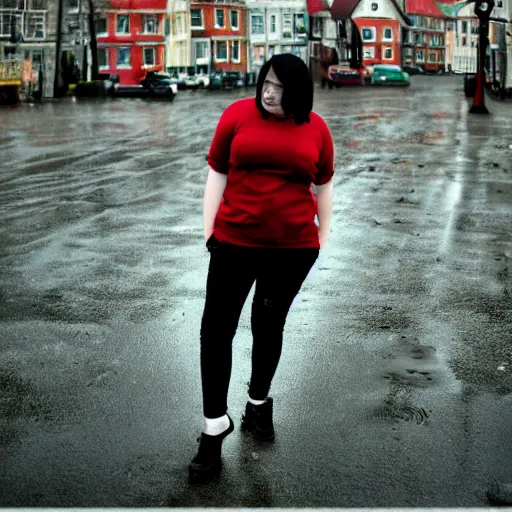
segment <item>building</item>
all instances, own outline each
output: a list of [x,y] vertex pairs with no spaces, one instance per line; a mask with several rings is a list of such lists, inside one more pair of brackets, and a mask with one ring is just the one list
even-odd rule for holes
[[248,8],[243,0],[203,0],[190,2],[191,57],[191,66],[200,66],[207,72],[216,70],[241,72],[245,74],[248,70],[249,40],[247,27],[248,23]]
[[120,84],[127,85],[139,84],[147,71],[163,71],[165,66],[165,37],[164,33],[167,8],[167,0],[111,0],[111,6],[103,13],[97,13],[95,26],[98,50],[99,73],[119,75]]
[[250,71],[258,73],[265,61],[271,58],[274,54],[291,53],[299,57],[306,63],[308,62],[308,20],[307,9],[305,0],[248,0],[247,4],[250,9]]
[[60,44],[61,60],[59,68],[64,84],[75,83],[80,80],[90,80],[92,77],[92,58],[90,50],[89,9],[89,4],[87,0],[62,0]]
[[371,66],[377,64],[387,64],[402,65],[402,39],[407,37],[408,30],[412,24],[410,19],[405,14],[396,0],[361,0],[351,15],[360,32],[363,46],[363,66]]
[[37,81],[43,97],[53,97],[55,76],[58,5],[54,0],[3,0],[0,4],[0,59],[10,58],[14,56],[24,60],[27,68],[30,81]]
[[415,66],[421,66],[425,71],[434,73],[445,71],[445,53],[446,47],[445,43],[446,23],[447,14],[442,11],[440,3],[433,0],[406,0],[405,7],[408,16],[412,23],[412,27],[407,33],[403,43],[403,50],[402,61],[404,65]]
[[491,15],[489,27],[489,61],[488,66],[490,74],[490,80],[495,84],[495,88],[499,88],[503,95],[512,92],[512,4],[511,0],[497,0]]
[[478,56],[477,51],[479,34],[479,20],[474,14],[475,3],[466,5],[456,13],[454,12],[452,18],[446,21],[446,52],[445,59],[447,71],[452,71],[455,73],[476,73]]
[[362,63],[362,46],[359,31],[351,16],[360,0],[308,0],[308,9],[310,30],[309,34],[310,72],[314,82],[321,81],[330,65],[339,63],[358,69]]
[[[187,67],[191,65],[192,53],[192,46],[190,20],[190,13],[189,0],[168,0],[167,12],[168,12],[168,35],[166,43],[166,58],[165,65],[166,69],[173,67]],[[209,61],[208,57],[199,58],[200,64],[208,66]]]

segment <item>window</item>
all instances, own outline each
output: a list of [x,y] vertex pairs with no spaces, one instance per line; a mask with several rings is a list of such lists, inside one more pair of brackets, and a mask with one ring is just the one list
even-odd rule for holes
[[363,41],[375,41],[376,39],[376,31],[375,27],[366,27],[362,29],[362,35]]
[[415,44],[418,45],[422,45],[423,43],[423,34],[421,33],[416,33],[415,38]]
[[434,52],[430,52],[429,57],[429,61],[432,63],[436,63],[437,61],[437,54]]
[[306,36],[306,34],[305,17],[303,13],[299,13],[294,15],[294,25],[295,23],[294,32],[299,36]]
[[390,60],[393,59],[393,52],[392,48],[388,47],[385,47],[384,50],[384,57],[382,57],[386,60]]
[[375,48],[372,46],[364,46],[363,49],[363,59],[374,59],[375,57]]
[[27,12],[25,19],[25,27],[24,34],[27,39],[43,39],[45,36],[45,14],[41,13]]
[[240,41],[236,40],[231,43],[231,61],[234,62],[240,62]]
[[208,57],[208,44],[205,40],[204,42],[199,42],[195,43],[195,53],[196,59],[204,59]]
[[261,14],[254,14],[252,15],[251,16],[251,30],[252,34],[263,34],[264,32],[264,26],[263,15]]
[[462,46],[467,46],[467,38],[466,36],[462,36]]
[[424,51],[422,50],[418,50],[416,53],[416,62],[424,62]]
[[28,6],[28,10],[48,10],[48,0],[31,0]]
[[386,41],[393,41],[393,35],[392,28],[388,27],[384,27],[383,30],[383,40]]
[[149,48],[145,47],[144,50],[143,54],[144,60],[144,65],[149,66],[154,66],[156,63],[156,55],[155,48]]
[[371,4],[371,7],[372,11],[377,11],[378,9],[378,4],[374,2],[374,3]]
[[[5,36],[11,36],[11,17],[10,13],[2,12],[0,10],[0,35]],[[22,22],[22,15],[15,14],[12,20],[17,28],[17,30],[21,30]]]
[[79,9],[79,0],[68,0],[68,9],[71,11],[75,11]]
[[158,20],[157,16],[151,15],[149,16],[144,16],[144,26],[143,33],[148,34],[154,34],[158,33]]
[[116,63],[117,67],[131,67],[131,49],[128,47],[120,47],[117,51],[117,61]]
[[96,36],[106,34],[108,34],[107,23],[107,19],[105,18],[100,18],[95,20],[95,24]]
[[462,30],[460,30],[464,33],[467,33],[468,31],[468,22],[466,21],[462,21]]
[[222,9],[215,9],[215,27],[218,28],[224,28],[224,10]]
[[276,33],[276,20],[277,16],[275,15],[271,15],[270,18],[270,33]]
[[227,42],[223,41],[216,41],[216,60],[217,62],[222,61],[227,61]]
[[275,53],[275,46],[269,46],[268,49],[268,59],[272,58],[272,57]]
[[292,36],[292,27],[291,14],[283,14],[282,17],[283,18],[282,23],[282,34],[283,38],[291,38]]
[[322,18],[318,17],[310,17],[310,20],[312,24],[312,33],[313,37],[322,37]]
[[203,16],[202,9],[192,9],[190,10],[191,14],[191,27],[194,28],[203,28]]
[[230,20],[231,28],[234,30],[238,30],[239,28],[239,12],[235,10],[231,10],[230,13]]
[[97,52],[98,58],[98,65],[100,69],[108,69],[109,66],[108,61],[108,50],[104,48],[105,49],[98,49],[98,54]]
[[129,34],[130,30],[129,17],[124,15],[118,15],[117,18],[116,33],[119,34]]

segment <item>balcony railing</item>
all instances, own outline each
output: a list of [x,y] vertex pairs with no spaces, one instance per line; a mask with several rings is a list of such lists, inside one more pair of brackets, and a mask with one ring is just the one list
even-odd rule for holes
[[43,10],[32,10],[22,11],[10,9],[0,9],[0,37],[10,37],[13,22],[18,32],[21,31],[24,40],[44,40],[46,37],[46,28],[47,12]]

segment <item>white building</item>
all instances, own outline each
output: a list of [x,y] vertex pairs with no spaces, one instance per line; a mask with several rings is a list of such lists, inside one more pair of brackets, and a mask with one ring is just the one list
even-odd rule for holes
[[306,0],[247,0],[247,6],[250,10],[249,33],[250,37],[249,70],[258,73],[263,63],[275,54],[286,53],[294,53],[308,64],[308,21]]
[[491,14],[490,23],[490,67],[492,79],[499,80],[502,90],[512,90],[512,0],[495,0],[496,4]]
[[190,9],[189,0],[168,0],[167,4],[168,22],[169,29],[166,44],[166,57],[165,68],[174,67],[182,67],[191,65],[191,41],[190,18]]

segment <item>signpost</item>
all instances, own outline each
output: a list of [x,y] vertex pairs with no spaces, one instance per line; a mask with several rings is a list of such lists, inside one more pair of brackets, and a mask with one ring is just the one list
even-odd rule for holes
[[494,0],[476,0],[475,11],[475,15],[480,19],[479,30],[478,55],[476,79],[476,89],[473,98],[473,104],[469,112],[472,113],[479,113],[490,114],[485,105],[485,63],[488,44],[489,24],[489,19],[495,4]]

